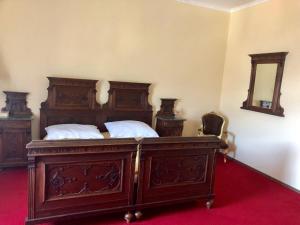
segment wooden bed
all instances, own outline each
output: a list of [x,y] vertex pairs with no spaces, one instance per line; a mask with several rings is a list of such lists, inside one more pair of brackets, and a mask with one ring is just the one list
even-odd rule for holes
[[[167,138],[146,138],[138,140],[132,138],[120,139],[46,141],[45,140],[33,141],[27,145],[28,151],[29,191],[28,196],[29,206],[26,225],[66,219],[72,219],[84,216],[99,215],[112,212],[124,212],[127,223],[141,217],[141,209],[201,199],[205,200],[208,208],[212,205],[214,197],[214,186],[215,154],[220,145],[219,139],[214,137],[169,137]],[[41,106],[40,135],[42,139],[46,134],[44,128],[50,125],[68,123],[91,124],[96,125],[101,131],[105,131],[104,122],[108,121],[131,120],[140,120],[152,126],[152,107],[148,102],[148,89],[150,84],[121,82],[110,82],[109,98],[107,103],[101,107],[96,100],[96,81],[75,79],[57,78],[51,77],[48,92],[48,98]],[[136,159],[138,159],[138,168],[135,168]]]

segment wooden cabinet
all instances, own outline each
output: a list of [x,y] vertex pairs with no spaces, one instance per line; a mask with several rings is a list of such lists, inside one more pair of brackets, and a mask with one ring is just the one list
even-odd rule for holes
[[156,115],[157,120],[156,121],[156,130],[160,137],[175,136],[182,136],[183,127],[185,119],[175,117],[174,109],[175,101],[178,99],[170,98],[161,98],[161,104],[160,109]]
[[180,118],[170,117],[157,116],[156,126],[156,130],[160,137],[175,136],[182,136],[183,126],[185,120]]
[[3,119],[0,119],[0,168],[20,166],[27,166],[27,157],[26,144],[31,141],[31,119],[17,118],[18,119],[12,118],[7,118]]

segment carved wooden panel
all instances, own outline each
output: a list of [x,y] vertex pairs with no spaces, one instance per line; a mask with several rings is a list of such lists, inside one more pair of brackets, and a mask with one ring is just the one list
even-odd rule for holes
[[206,138],[196,137],[166,137],[164,138],[146,138],[142,141],[141,148],[141,152],[140,171],[138,179],[138,183],[139,187],[137,197],[137,208],[147,206],[147,207],[178,202],[188,201],[192,199],[208,199],[213,198],[214,194],[213,188],[214,184],[214,176],[215,154],[216,150],[220,145],[220,141],[215,137]]
[[175,115],[174,110],[174,106],[177,99],[173,98],[161,98],[161,104],[160,109],[157,113],[156,115],[159,116],[174,117]]
[[30,178],[29,189],[29,220],[39,219],[42,223],[46,219],[52,220],[73,215],[85,215],[99,214],[116,210],[126,210],[131,209],[133,200],[134,177],[134,163],[136,147],[133,143],[133,140],[122,140],[108,140],[98,141],[94,140],[54,141],[35,141],[28,145],[29,149],[28,153],[30,161],[29,170],[29,174],[34,173]]
[[96,86],[97,80],[77,79],[64,78],[52,77],[48,77],[49,81],[48,96],[47,100],[40,105],[42,109],[48,108],[46,109],[95,109],[100,107],[96,100]]
[[7,160],[17,160],[24,159],[25,157],[25,155],[24,146],[20,145],[21,142],[22,144],[22,133],[20,134],[18,130],[6,130],[3,134],[3,139],[5,140],[4,145],[4,159]]
[[182,136],[182,133],[185,119],[179,119],[173,118],[175,119],[166,118],[159,116],[157,118],[156,126],[156,130],[160,137],[175,136]]
[[[90,124],[95,125],[99,124],[97,123],[99,116],[97,115],[97,111],[89,111],[81,110],[80,112],[76,112],[72,110],[71,111],[67,110],[62,111],[64,112],[60,112],[56,111],[56,112],[52,114],[52,113],[48,111],[47,114],[47,125],[61,124],[65,124],[69,123],[70,124],[74,123],[83,124]],[[101,113],[99,112],[98,112],[99,114]]]
[[115,98],[115,107],[118,108],[127,108],[129,107],[133,109],[140,109],[143,105],[143,101],[142,94],[144,93],[134,90],[118,90],[116,95]]
[[47,165],[46,180],[46,186],[47,188],[46,193],[47,199],[59,197],[81,196],[100,193],[103,194],[121,192],[122,180],[123,161],[119,160],[117,161],[108,161],[93,163],[80,163],[72,164],[70,163],[66,165],[64,164],[53,164]]
[[152,106],[148,103],[149,88],[150,84],[146,83],[138,83],[124,82],[110,81],[110,87],[109,92],[108,101],[103,107],[104,112],[106,116],[103,121],[131,120],[136,120],[144,122],[151,126],[152,126]]
[[0,168],[3,167],[26,166],[27,162],[27,157],[26,144],[31,141],[31,120],[27,119],[16,120],[7,118],[9,119],[0,120]]
[[2,111],[8,111],[10,116],[13,117],[25,117],[30,118],[32,115],[31,108],[30,110],[27,106],[27,100],[26,100],[28,93],[26,92],[18,92],[4,91],[4,92],[6,96],[6,105],[3,109],[2,107]]
[[66,86],[59,86],[55,88],[55,96],[56,94],[55,102],[55,106],[60,107],[80,107],[87,108],[89,107],[89,103],[90,87],[77,87],[75,92],[74,87]]
[[202,183],[206,181],[207,167],[208,158],[207,155],[190,155],[192,156],[178,157],[156,157],[152,158],[151,163],[151,168],[150,183],[151,187],[160,187],[172,185],[172,186],[177,185],[182,185],[190,183]]
[[48,96],[47,100],[41,104],[40,117],[40,137],[44,138],[46,134],[45,129],[48,126],[58,124],[74,123],[83,124],[88,124],[95,125],[100,127],[102,114],[100,104],[96,100],[96,86],[97,80],[76,79],[62,78],[52,77],[48,77],[49,81]]

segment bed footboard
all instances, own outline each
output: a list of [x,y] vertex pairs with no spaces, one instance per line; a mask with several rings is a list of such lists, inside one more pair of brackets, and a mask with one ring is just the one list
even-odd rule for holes
[[136,154],[136,141],[133,139],[124,139],[122,140],[72,141],[33,141],[27,146],[28,150],[29,164],[29,199],[28,217],[26,220],[26,225],[56,220],[76,218],[76,217],[106,213],[116,211],[125,211],[133,209],[134,169]]
[[145,208],[182,202],[194,200],[203,199],[207,201],[207,207],[210,208],[214,198],[214,187],[215,155],[216,151],[219,147],[220,143],[219,139],[212,137],[204,138],[182,138],[171,137],[173,138],[149,139],[144,139],[141,147],[141,151],[140,171],[138,181],[138,193],[136,203],[136,211]]
[[[171,137],[169,138],[148,138],[138,141],[134,139],[114,139],[67,141],[34,141],[27,145],[29,164],[28,217],[26,221],[26,225],[41,223],[58,220],[71,219],[84,216],[97,215],[112,212],[126,212],[125,219],[129,222],[133,219],[133,211],[137,219],[141,216],[140,210],[145,208],[194,200],[203,199],[207,200],[207,206],[210,207],[214,197],[214,186],[215,154],[220,145],[219,139],[214,137]],[[135,182],[135,173],[138,174]]]

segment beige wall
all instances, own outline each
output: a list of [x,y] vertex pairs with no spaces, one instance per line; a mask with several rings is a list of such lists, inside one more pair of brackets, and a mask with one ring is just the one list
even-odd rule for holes
[[194,134],[199,124],[200,116],[204,113],[218,108],[220,100],[220,94],[225,54],[229,18],[228,14],[179,3],[174,0],[46,0],[0,0],[0,106],[4,106],[4,99],[3,90],[20,91],[26,91],[30,92],[28,103],[35,115],[34,126],[34,137],[37,137],[39,110],[40,103],[46,99],[48,82],[45,76],[54,75],[68,77],[100,79],[104,85],[99,85],[103,97],[100,102],[106,101],[107,80],[114,80],[138,82],[153,82],[151,102],[157,111],[160,104],[160,97],[174,97],[180,99],[176,109],[187,119],[184,134],[189,135]]
[[[261,5],[231,14],[226,60],[223,81],[221,105],[221,110],[229,118],[229,130],[236,134],[236,143],[237,147],[236,156],[237,159],[300,190],[300,144],[299,139],[300,117],[300,66],[299,62],[300,56],[300,0],[272,0]],[[247,97],[247,92],[249,84],[251,64],[248,54],[253,53],[276,52],[278,51],[289,51],[287,58],[285,70],[283,77],[281,102],[285,110],[285,118],[278,117],[240,109],[241,104]]]
[[[56,75],[69,77],[98,79],[102,81],[100,88],[102,104],[106,100],[107,80],[115,80],[153,83],[151,101],[157,111],[160,104],[159,97],[175,97],[180,99],[176,109],[188,120],[183,134],[192,135],[198,126],[200,117],[203,113],[220,108],[229,119],[229,130],[236,134],[236,158],[288,184],[300,189],[300,145],[298,141],[300,122],[300,88],[300,68],[299,64],[300,52],[300,2],[296,0],[275,0],[231,14],[229,33],[228,37],[229,14],[184,4],[171,0],[87,0],[0,0],[0,90],[25,91],[31,92],[28,101],[35,115],[34,126],[34,137],[37,137],[39,109],[40,102],[46,99],[47,75]],[[239,109],[242,103],[246,99],[250,76],[250,53],[270,52],[289,51],[282,86],[282,104],[285,109],[286,118],[282,118]],[[0,93],[0,106],[4,106],[4,95]],[[226,61],[225,56],[227,38]]]

